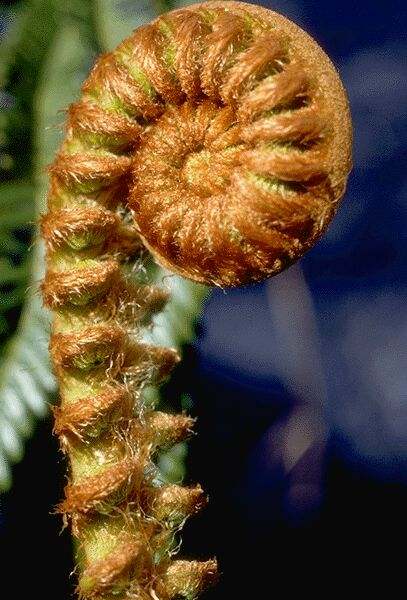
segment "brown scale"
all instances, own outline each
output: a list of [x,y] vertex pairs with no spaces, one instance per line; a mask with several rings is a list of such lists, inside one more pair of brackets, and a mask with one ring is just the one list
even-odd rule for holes
[[86,140],[90,138],[94,143],[96,148],[98,144],[103,147],[118,151],[122,151],[127,150],[135,145],[137,139],[142,132],[142,127],[134,119],[118,114],[113,114],[105,109],[103,109],[93,101],[85,100],[70,106],[68,113],[67,131],[72,129],[79,138]]
[[88,436],[92,437],[96,436],[101,423],[106,427],[112,427],[117,421],[128,420],[132,417],[133,402],[130,394],[124,386],[118,386],[107,385],[102,393],[93,396],[85,397],[66,406],[62,410],[61,407],[54,407],[54,433],[60,437],[65,451],[68,449],[69,441],[73,439],[78,439],[83,442]]
[[97,190],[97,187],[108,187],[113,182],[127,173],[131,164],[131,159],[126,156],[118,156],[114,155],[106,156],[99,156],[93,151],[86,154],[77,153],[73,154],[61,153],[54,164],[49,168],[50,176],[55,175],[67,187],[71,186],[75,189],[76,185],[80,189],[81,184],[92,184]]
[[90,298],[94,299],[102,295],[118,281],[119,273],[119,265],[116,260],[111,259],[92,264],[87,268],[83,266],[79,268],[54,271],[49,270],[42,285],[42,290],[44,302],[49,307],[54,309],[69,304],[76,305],[85,303],[86,299]]
[[74,248],[79,246],[81,236],[83,239],[82,245],[99,243],[109,238],[117,227],[119,227],[119,218],[112,212],[100,207],[83,207],[75,210],[63,209],[58,211],[50,212],[42,218],[41,225],[41,232],[51,251],[63,245],[67,245]]
[[198,485],[192,488],[174,485],[169,485],[158,488],[152,488],[146,492],[145,505],[145,511],[161,522],[178,522],[183,520],[185,514],[191,515],[200,511],[207,504],[207,499],[201,487]]
[[237,59],[235,64],[229,70],[227,79],[221,88],[221,96],[224,103],[230,104],[235,102],[239,105],[239,100],[243,93],[248,91],[255,86],[258,80],[265,77],[268,72],[279,68],[279,62],[285,57],[284,46],[281,39],[273,32],[267,32],[259,36],[248,49],[240,54]]
[[120,64],[118,58],[111,54],[107,54],[98,59],[90,75],[83,85],[82,90],[85,96],[95,100],[96,102],[101,103],[106,110],[110,110],[114,117],[121,107],[125,108],[126,112],[129,116],[141,116],[147,119],[156,117],[163,112],[164,108],[161,102],[157,102],[141,85],[132,78],[127,69]]
[[264,279],[289,266],[317,242],[335,213],[351,166],[351,127],[346,95],[332,64],[316,43],[293,23],[271,11],[246,3],[210,1],[174,11],[138,29],[113,52],[99,58],[83,86],[83,96],[67,110],[66,139],[50,169],[49,211],[40,224],[47,249],[47,271],[42,290],[45,304],[55,311],[50,351],[61,388],[61,405],[55,409],[55,429],[70,463],[70,477],[60,509],[70,521],[80,549],[79,595],[94,600],[194,598],[217,579],[216,560],[206,562],[174,560],[174,537],[187,517],[202,509],[208,500],[200,486],[164,485],[157,483],[155,461],[160,450],[190,437],[194,421],[190,416],[160,413],[144,402],[144,387],[164,380],[180,358],[175,350],[144,344],[139,337],[142,327],[151,326],[153,314],[163,309],[169,294],[140,277],[131,277],[133,261],[141,262],[149,249],[157,262],[178,274],[210,285],[234,286]]
[[117,588],[123,580],[124,582],[124,587],[128,587],[128,582],[136,566],[143,554],[143,548],[141,543],[136,539],[123,540],[123,541],[116,550],[111,553],[109,557],[109,561],[101,560],[97,560],[84,570],[81,579],[81,584],[79,591],[86,595],[87,588],[89,588],[93,597],[98,597],[114,589],[117,593]]
[[[101,512],[105,512],[112,509],[117,502],[117,495],[121,499],[128,493],[134,485],[136,479],[141,477],[139,470],[140,466],[137,457],[126,457],[105,468],[101,474],[81,478],[77,484],[69,484],[65,489],[65,498],[59,508],[62,513],[86,513],[97,510]],[[116,494],[116,499],[111,497]],[[118,494],[121,490],[122,494]]]

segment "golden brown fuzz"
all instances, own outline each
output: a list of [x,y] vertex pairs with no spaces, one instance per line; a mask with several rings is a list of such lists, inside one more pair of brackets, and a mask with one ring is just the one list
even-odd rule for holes
[[335,213],[351,167],[351,124],[346,96],[335,69],[319,46],[293,23],[271,11],[245,3],[212,1],[171,12],[137,30],[110,54],[100,57],[84,85],[81,99],[69,108],[65,139],[50,170],[49,212],[41,220],[42,233],[47,247],[47,272],[42,287],[44,301],[55,313],[50,352],[60,384],[61,404],[55,411],[55,429],[71,465],[65,498],[58,507],[71,522],[73,534],[78,538],[80,572],[78,590],[81,597],[98,600],[194,598],[217,577],[216,561],[174,561],[178,532],[185,520],[203,507],[207,500],[201,486],[187,487],[162,483],[155,461],[160,450],[188,438],[195,421],[186,415],[171,415],[155,411],[143,389],[166,378],[179,359],[175,350],[143,343],[141,332],[166,303],[167,293],[146,281],[141,267],[135,274],[134,263],[141,264],[148,248],[160,264],[190,279],[220,286],[233,286],[263,279],[291,264],[317,241]]
[[[180,87],[184,95],[172,103],[146,130],[135,153],[131,171],[132,183],[129,200],[140,235],[159,262],[181,275],[202,282],[223,286],[233,286],[259,280],[277,273],[297,259],[317,241],[334,215],[351,166],[351,123],[346,96],[337,74],[326,55],[309,36],[288,20],[266,9],[235,2],[211,2],[167,15],[151,27],[166,33],[171,51],[169,69],[178,98]],[[190,41],[189,53],[179,41],[181,37]],[[148,68],[155,71],[156,63],[153,59]],[[139,47],[140,52],[148,52],[148,48]]]

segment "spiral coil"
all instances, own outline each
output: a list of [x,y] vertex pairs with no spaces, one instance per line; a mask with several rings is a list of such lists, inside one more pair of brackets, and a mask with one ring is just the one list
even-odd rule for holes
[[329,60],[310,37],[284,18],[262,8],[237,2],[207,2],[170,13],[137,30],[111,54],[100,57],[84,85],[82,99],[69,108],[65,140],[50,170],[49,213],[42,219],[42,231],[47,247],[47,272],[42,288],[45,303],[56,312],[50,350],[60,383],[61,405],[55,411],[55,431],[70,459],[70,480],[60,510],[70,518],[81,548],[80,595],[89,598],[192,598],[216,578],[216,561],[173,561],[174,535],[186,519],[206,503],[201,487],[186,487],[158,483],[153,459],[161,448],[187,438],[194,421],[185,415],[169,415],[155,411],[143,401],[143,388],[166,377],[179,359],[175,350],[142,343],[139,332],[166,303],[166,292],[130,275],[130,260],[140,260],[145,246],[162,265],[188,278],[220,286],[239,285],[274,275],[302,255],[318,239],[335,212],[350,168],[350,120],[343,88]]

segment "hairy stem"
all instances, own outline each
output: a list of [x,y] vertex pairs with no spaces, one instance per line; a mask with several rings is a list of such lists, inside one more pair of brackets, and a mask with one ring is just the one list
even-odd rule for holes
[[[64,181],[52,174],[47,214],[42,220],[42,231],[47,243],[47,275],[42,288],[45,300],[55,311],[51,343],[51,353],[60,384],[61,404],[56,410],[55,430],[70,460],[70,480],[60,510],[72,518],[74,534],[79,538],[82,568],[78,589],[84,597],[106,597],[126,590],[143,597],[150,589],[160,589],[162,597],[171,597],[173,564],[170,559],[176,530],[188,515],[197,511],[206,501],[200,487],[186,488],[161,483],[153,459],[160,449],[185,439],[191,432],[193,420],[186,416],[160,413],[144,399],[145,387],[164,379],[178,360],[175,350],[146,344],[140,341],[142,328],[148,326],[153,315],[163,307],[167,299],[165,291],[149,284],[143,275],[143,250],[134,227],[126,222],[126,211],[98,181],[97,190],[85,190],[79,181]],[[215,563],[209,562],[187,565],[184,585],[191,587],[191,565],[196,565],[197,576],[192,585],[198,588],[215,570]],[[74,131],[68,135],[64,150],[77,142]]]
[[50,347],[60,385],[61,405],[56,411],[55,429],[70,460],[70,479],[60,510],[68,517],[79,540],[81,557],[80,594],[87,598],[169,599],[178,597],[193,598],[216,577],[216,561],[175,561],[176,533],[187,517],[206,504],[202,488],[163,484],[154,462],[159,450],[187,438],[194,422],[190,417],[160,413],[147,401],[146,388],[165,379],[179,358],[175,350],[143,343],[141,333],[167,301],[166,293],[147,280],[142,266],[149,248],[158,262],[193,280],[222,286],[238,285],[266,278],[288,266],[317,241],[333,215],[344,188],[350,164],[350,129],[347,105],[340,82],[327,58],[312,40],[287,20],[260,7],[234,2],[209,2],[172,13],[138,29],[113,52],[100,58],[83,87],[83,97],[69,108],[66,138],[50,170],[49,211],[41,223],[47,246],[47,274],[42,287],[45,303],[56,312]]

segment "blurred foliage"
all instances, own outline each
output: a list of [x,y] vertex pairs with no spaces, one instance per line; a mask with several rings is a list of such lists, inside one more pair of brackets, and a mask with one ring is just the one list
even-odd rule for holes
[[[65,4],[57,0],[25,0],[0,8],[0,289],[1,296],[0,315],[0,490],[11,486],[10,464],[22,459],[24,439],[32,433],[36,418],[47,414],[47,404],[55,400],[56,385],[50,369],[48,354],[49,316],[42,307],[38,291],[44,268],[42,248],[34,225],[45,210],[47,181],[46,165],[50,163],[62,137],[63,111],[78,95],[81,84],[98,54],[112,48],[135,28],[163,11],[186,3],[161,0],[71,0]],[[166,310],[157,317],[155,330],[145,335],[159,344],[179,346],[191,340],[194,334],[193,323],[200,310],[206,289],[172,276],[166,281],[174,294]],[[160,460],[164,478],[175,481],[182,478],[185,449],[181,445]],[[150,274],[157,282],[163,279],[163,271],[154,268]]]

